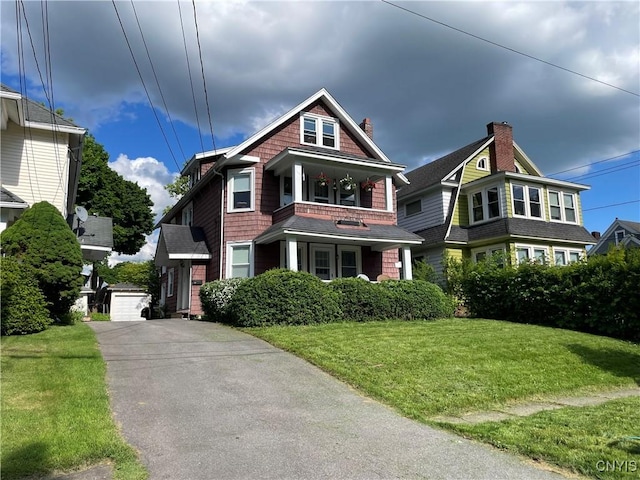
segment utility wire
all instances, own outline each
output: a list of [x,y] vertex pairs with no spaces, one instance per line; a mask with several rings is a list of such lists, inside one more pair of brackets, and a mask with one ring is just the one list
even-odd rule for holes
[[640,160],[634,160],[629,162],[619,165],[607,168],[599,171],[593,172],[578,176],[567,179],[567,181],[572,181],[578,179],[584,180],[590,178],[596,177],[613,173],[635,167],[640,166]]
[[192,96],[193,103],[196,119],[198,129],[198,133],[202,152],[204,152],[204,145],[201,131],[201,127],[199,117],[192,76],[187,45],[186,41],[183,18],[180,4],[180,0],[177,0],[181,28],[186,60],[187,68]]
[[175,128],[174,123],[171,117],[169,109],[165,100],[155,68],[152,60],[150,54],[141,26],[133,0],[131,0],[131,4],[134,14],[136,21],[145,49],[153,74],[158,90],[170,124],[177,142],[178,146],[184,160],[185,155],[178,135]]
[[399,9],[429,21],[466,35],[476,39],[506,50],[564,71],[584,78],[607,86],[638,97],[640,97],[639,93],[627,90],[622,88],[575,71],[522,52],[498,43],[468,32],[432,18],[425,15],[401,6],[386,0],[380,0],[381,2]]
[[212,141],[214,153],[215,153],[216,149],[215,141],[210,110],[209,102],[203,63],[202,56],[202,52],[199,34],[199,30],[198,26],[196,8],[195,0],[192,0],[194,19],[199,56],[200,64],[205,96],[205,102],[206,104],[210,130]]
[[613,160],[627,156],[640,152],[640,150],[635,150],[623,154],[608,158],[594,162],[587,163],[561,171],[557,172],[547,175],[548,176],[553,176],[568,172],[589,166],[594,165]]
[[176,158],[165,133],[155,108],[151,99],[151,97],[145,83],[141,72],[137,62],[127,35],[121,18],[118,11],[115,0],[111,0],[127,45],[144,90],[159,128],[161,132],[173,160],[179,171],[181,168],[178,164]]
[[635,203],[640,203],[640,199],[636,200],[635,200],[618,203],[594,207],[586,209],[582,209],[583,212],[601,209],[609,208],[611,207],[625,205]]

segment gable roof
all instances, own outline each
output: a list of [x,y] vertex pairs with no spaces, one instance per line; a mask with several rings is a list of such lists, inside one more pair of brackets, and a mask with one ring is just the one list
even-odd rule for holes
[[157,250],[156,261],[156,265],[162,265],[167,263],[159,262],[160,257],[166,255],[166,260],[199,259],[211,259],[211,254],[206,243],[206,237],[202,228],[193,226],[172,224],[162,224],[160,234]]
[[623,220],[616,218],[600,238],[595,246],[589,250],[588,255],[599,254],[606,254],[611,246],[616,244],[615,238],[614,236],[616,231],[624,230],[630,233],[632,235],[625,235],[625,238],[629,238],[625,244],[632,241],[636,243],[638,242],[634,240],[640,238],[640,223],[631,221]]
[[486,147],[493,138],[493,136],[488,136],[467,145],[453,152],[420,167],[405,174],[410,184],[399,189],[397,194],[398,198],[402,198],[440,183],[451,174],[468,159]]
[[272,122],[225,154],[225,157],[230,158],[241,153],[244,150],[295,116],[318,100],[322,100],[326,106],[330,109],[347,129],[373,153],[373,158],[385,161],[390,162],[389,158],[381,151],[373,141],[355,122],[333,97],[329,93],[324,87],[317,92]]

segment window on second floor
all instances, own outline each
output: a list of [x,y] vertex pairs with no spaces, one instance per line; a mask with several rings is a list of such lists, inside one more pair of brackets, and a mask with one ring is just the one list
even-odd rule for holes
[[572,223],[577,223],[576,202],[575,194],[549,190],[548,194],[550,215],[551,220]]
[[421,212],[422,210],[422,204],[421,199],[405,204],[405,216],[410,216]]
[[229,170],[227,186],[228,190],[228,212],[253,211],[255,194],[254,189],[254,168],[244,168],[246,169]]
[[625,236],[625,231],[623,230],[619,230],[615,231],[615,244],[618,245],[622,242]]
[[339,149],[339,124],[336,119],[309,114],[304,114],[301,119],[301,143],[311,145],[335,149]]
[[499,217],[501,216],[500,209],[500,203],[499,190],[497,186],[493,186],[473,193],[469,195],[470,203],[471,224]]
[[540,188],[524,185],[512,184],[513,212],[514,216],[523,216],[533,218],[542,218],[542,204]]
[[193,207],[191,203],[185,207],[182,211],[182,219],[181,224],[191,226],[193,223]]

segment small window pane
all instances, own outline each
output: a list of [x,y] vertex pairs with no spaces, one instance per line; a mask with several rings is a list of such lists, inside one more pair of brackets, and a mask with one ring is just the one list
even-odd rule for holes
[[569,194],[563,194],[563,198],[565,210],[565,220],[568,222],[575,222],[576,218],[574,204],[573,195]]
[[540,263],[545,263],[546,253],[547,252],[543,249],[534,249],[534,259]]
[[559,194],[556,192],[549,192],[550,212],[552,219],[557,220],[561,220],[561,212]]
[[250,273],[249,265],[239,265],[237,266],[233,266],[232,269],[232,278],[248,278]]
[[498,188],[494,187],[495,188],[490,188],[487,192],[488,200],[489,218],[494,218],[500,215],[499,209],[499,205]]
[[534,217],[541,218],[541,211],[540,192],[538,188],[529,187],[528,192],[529,192],[530,212],[531,216]]
[[323,126],[322,125],[323,131],[323,137],[322,141],[324,146],[335,147],[335,124],[330,122],[322,122]]
[[580,253],[576,252],[570,252],[569,254],[569,258],[571,263],[578,262],[580,259]]
[[474,193],[472,197],[473,213],[473,221],[481,221],[484,217],[483,213],[482,198],[482,192]]
[[314,254],[315,268],[315,275],[324,280],[330,280],[330,252],[325,250],[316,250]]
[[304,118],[304,142],[307,143],[316,144],[316,123],[314,119]]
[[421,200],[419,200],[406,204],[405,208],[405,212],[406,216],[409,216],[421,212]]
[[554,256],[556,265],[566,265],[566,253],[563,251],[556,251]]
[[250,248],[251,247],[247,246],[232,247],[232,262],[234,265],[239,264],[249,264],[249,258]]
[[234,192],[234,208],[240,209],[243,208],[251,208],[250,200],[251,202],[251,192]]
[[524,186],[515,185],[513,186],[514,206],[514,211],[515,215],[519,215],[523,216],[526,215],[525,199],[524,192]]
[[529,250],[526,248],[518,248],[517,251],[517,255],[518,263],[520,263],[528,261],[529,257]]
[[242,174],[234,175],[234,192],[246,191],[250,191],[250,174]]

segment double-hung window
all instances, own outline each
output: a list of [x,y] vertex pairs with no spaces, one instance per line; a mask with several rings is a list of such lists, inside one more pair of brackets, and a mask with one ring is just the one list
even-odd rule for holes
[[339,124],[337,119],[310,114],[304,114],[301,119],[301,143],[311,145],[335,149],[339,149]]
[[512,186],[513,208],[514,216],[523,216],[533,218],[542,218],[542,209],[540,188],[536,187],[514,184]]
[[562,249],[554,247],[554,260],[556,265],[566,265],[569,263],[574,263],[579,261],[582,255],[582,252],[578,250]]
[[516,245],[516,259],[518,264],[531,261],[542,264],[546,263],[548,255],[548,248],[539,246]]
[[475,223],[499,217],[501,216],[500,211],[500,198],[498,186],[495,186],[470,194],[471,212],[471,223]]
[[548,194],[550,214],[551,220],[572,223],[577,223],[576,203],[575,194],[550,190]]
[[228,212],[254,211],[254,168],[246,168],[244,169],[230,170],[228,174]]
[[227,278],[245,278],[253,276],[253,246],[251,242],[245,242],[241,243],[231,243],[227,245]]

